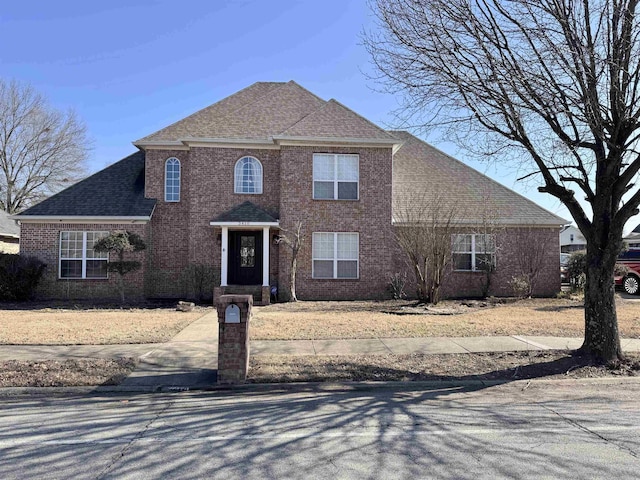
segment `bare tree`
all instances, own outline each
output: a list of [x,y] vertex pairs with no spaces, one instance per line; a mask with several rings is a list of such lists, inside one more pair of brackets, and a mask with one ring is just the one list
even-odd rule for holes
[[512,232],[512,240],[520,247],[518,251],[517,262],[518,274],[526,281],[527,291],[525,293],[527,297],[531,297],[535,289],[540,273],[544,270],[545,259],[548,255],[550,250],[553,246],[548,235],[537,235],[536,229],[532,227],[523,227]]
[[482,193],[482,203],[479,208],[479,224],[473,229],[478,240],[476,244],[477,260],[478,267],[484,274],[484,280],[482,286],[482,296],[486,297],[490,294],[491,284],[496,268],[496,260],[499,247],[497,239],[505,230],[504,224],[501,220],[501,213],[490,191],[486,189]]
[[62,113],[49,106],[42,95],[35,92],[30,86],[0,79],[0,208],[10,213],[15,213],[28,207],[78,180],[85,171],[84,163],[87,157],[87,142],[85,126],[78,120],[73,112]]
[[289,286],[290,301],[294,302],[298,302],[296,291],[297,258],[301,247],[303,246],[304,240],[302,230],[303,222],[299,220],[296,224],[295,229],[291,230],[281,229],[277,242],[286,246],[291,250],[291,260],[289,276]]
[[398,193],[393,206],[394,228],[394,234],[398,244],[406,255],[409,266],[413,270],[416,281],[416,295],[420,301],[436,304],[440,301],[440,290],[446,269],[452,259],[452,235],[460,228],[461,210],[457,204],[447,201],[450,197],[440,191],[435,190],[430,192],[425,191],[419,194],[406,194]]
[[622,231],[627,220],[638,213],[640,191],[635,184],[640,165],[638,138],[640,131],[640,24],[637,0],[509,0],[370,0],[380,28],[365,35],[365,43],[380,74],[379,80],[384,89],[403,95],[405,120],[411,119],[422,126],[449,125],[484,153],[503,154],[500,158],[516,162],[530,180],[539,181],[539,190],[553,195],[567,207],[587,241],[587,265],[585,296],[585,339],[580,351],[607,362],[622,357],[612,281],[616,258],[622,246]]

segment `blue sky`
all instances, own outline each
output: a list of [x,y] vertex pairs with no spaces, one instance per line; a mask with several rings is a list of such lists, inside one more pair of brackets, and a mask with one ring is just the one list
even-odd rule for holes
[[[374,91],[375,84],[365,77],[372,67],[359,37],[364,28],[372,28],[373,21],[365,0],[201,0],[111,0],[107,2],[24,0],[4,3],[0,12],[0,29],[5,39],[12,39],[10,48],[5,45],[0,54],[0,76],[30,83],[58,109],[73,108],[86,123],[93,146],[89,161],[90,172],[96,171],[136,150],[130,143],[258,81],[295,81],[325,99],[334,98],[382,127],[394,127],[393,111],[397,106],[396,98]],[[463,152],[437,135],[426,140],[564,218],[570,219],[569,213],[552,197],[537,192],[534,185],[515,182],[516,176],[510,169],[468,159]]]

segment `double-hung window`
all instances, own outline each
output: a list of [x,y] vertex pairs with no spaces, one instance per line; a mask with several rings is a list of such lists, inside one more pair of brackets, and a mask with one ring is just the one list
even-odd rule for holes
[[98,239],[108,235],[108,232],[102,232],[64,231],[60,233],[60,247],[59,266],[60,278],[75,279],[107,279],[107,274],[108,252],[97,252],[93,250],[93,246]]
[[176,157],[168,158],[165,164],[165,202],[179,202],[180,200],[181,167],[180,162]]
[[313,154],[313,199],[354,200],[358,200],[359,184],[359,156],[356,154]]
[[341,233],[317,232],[313,234],[313,278],[322,279],[357,279],[359,276],[359,233]]
[[490,234],[456,234],[452,236],[452,250],[454,269],[466,271],[489,271],[495,269],[496,265],[496,255],[495,236]]

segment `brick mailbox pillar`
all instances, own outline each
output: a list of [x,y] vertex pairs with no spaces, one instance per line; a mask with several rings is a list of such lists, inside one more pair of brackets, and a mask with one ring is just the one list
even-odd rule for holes
[[244,383],[248,372],[249,356],[249,322],[253,300],[252,295],[221,295],[218,300],[217,305],[218,320],[219,324],[218,365],[217,382],[221,384]]

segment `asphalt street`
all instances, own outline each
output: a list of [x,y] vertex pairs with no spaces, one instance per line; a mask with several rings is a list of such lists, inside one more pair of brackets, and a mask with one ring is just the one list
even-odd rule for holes
[[441,387],[416,384],[394,387],[302,386],[286,389],[264,388],[230,392],[187,392],[168,394],[129,394],[8,397],[0,398],[0,478],[5,479],[155,479],[159,478],[290,479],[403,479],[588,478],[625,479],[640,478],[640,382],[606,381],[517,382],[496,386]]

